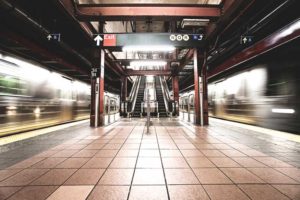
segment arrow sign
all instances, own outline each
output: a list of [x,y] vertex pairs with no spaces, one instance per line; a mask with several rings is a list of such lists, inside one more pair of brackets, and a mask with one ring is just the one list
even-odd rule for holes
[[247,41],[247,38],[245,36],[243,39],[244,45]]
[[50,41],[52,37],[50,33],[47,37],[48,40]]
[[100,35],[97,35],[94,39],[95,42],[96,40],[96,45],[99,46],[100,46],[100,42],[104,40],[103,39]]

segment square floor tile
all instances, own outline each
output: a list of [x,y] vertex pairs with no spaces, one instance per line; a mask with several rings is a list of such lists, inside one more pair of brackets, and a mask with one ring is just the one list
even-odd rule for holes
[[48,197],[47,200],[69,200],[85,200],[89,194],[92,190],[94,186],[60,186],[57,190]]
[[274,168],[278,171],[279,171],[284,174],[298,181],[299,183],[300,181],[300,169],[298,168]]
[[93,190],[89,196],[87,200],[127,200],[129,190],[129,186],[96,186]]
[[167,182],[167,184],[200,184],[198,180],[195,175],[191,169],[165,169],[166,178]]
[[201,150],[202,153],[207,157],[225,157],[225,156],[221,151],[217,150]]
[[166,157],[162,158],[162,160],[164,168],[189,168],[188,164],[187,163],[183,157]]
[[48,158],[30,167],[33,168],[42,168],[46,169],[49,168],[53,168],[64,161],[65,160],[68,158],[50,158],[52,157]]
[[44,200],[58,188],[58,186],[26,186],[21,190],[13,195],[13,196],[8,199],[10,200]]
[[117,155],[117,157],[137,157],[137,156],[139,152],[138,150],[123,149],[119,151]]
[[138,159],[136,168],[162,168],[161,159],[159,158],[155,158],[143,157],[139,157]]
[[208,196],[201,185],[169,185],[168,188],[170,196],[170,200],[209,200],[209,198]]
[[221,168],[222,171],[235,183],[263,183],[263,181],[255,175],[250,172],[244,168]]
[[193,170],[199,180],[201,184],[232,184],[232,181],[227,177],[219,169],[215,168],[195,168]]
[[73,155],[72,156],[72,157],[85,158],[89,158],[94,156],[98,151],[99,150],[91,150],[86,149],[82,150],[78,152]]
[[240,165],[231,159],[230,158],[220,157],[210,157],[212,158],[208,158],[218,167],[241,167]]
[[239,157],[248,156],[244,154],[237,150],[222,150],[220,151],[229,157]]
[[253,200],[289,200],[289,198],[284,195],[270,185],[239,185],[240,188]]
[[129,198],[129,200],[168,200],[167,189],[166,191],[166,186],[132,186]]
[[44,175],[39,178],[32,183],[30,184],[33,185],[61,185],[77,170],[75,169],[52,169]]
[[258,161],[263,163],[271,167],[278,167],[278,168],[282,167],[284,168],[289,167],[293,167],[293,166],[287,163],[272,157],[252,157],[257,160],[258,160]]
[[165,184],[164,176],[163,171],[162,169],[136,169],[134,176],[133,183],[135,185],[156,185]]
[[210,160],[205,157],[188,157],[190,158],[186,158],[189,165],[193,168],[211,167],[215,167],[215,166]]
[[297,183],[296,181],[281,173],[271,168],[248,168],[249,172],[250,171],[266,182],[268,183],[272,183],[277,184],[275,183],[284,184],[289,184]]
[[201,157],[204,155],[198,150],[181,150],[181,154],[182,153],[184,157]]
[[139,157],[160,157],[160,153],[159,150],[151,150],[143,149],[145,150],[140,150],[139,155]]
[[80,150],[62,150],[60,151],[59,151],[51,156],[52,157],[67,157],[65,158],[70,157],[74,154]]
[[1,181],[9,177],[14,175],[24,169],[6,169],[4,170],[0,170],[0,181]]
[[66,182],[64,185],[95,185],[103,174],[104,173],[104,169],[80,169],[74,173]]
[[47,169],[26,169],[12,176],[7,179],[3,180],[5,181],[0,182],[0,186],[22,186],[27,185],[31,182],[37,178],[41,176],[49,170]]
[[2,200],[7,199],[7,198],[15,193],[23,187],[0,187],[0,199]]
[[18,163],[13,165],[14,166],[9,167],[9,169],[16,169],[20,168],[22,169],[27,168],[45,159],[46,158],[38,157],[34,157],[27,159]]
[[249,168],[254,167],[258,168],[257,167],[261,168],[262,167],[268,167],[262,163],[257,161],[254,159],[250,157],[233,157],[232,159],[239,164],[244,167],[248,167]]
[[91,159],[81,168],[107,168],[111,162],[113,158],[97,158],[95,157]]
[[182,155],[179,150],[161,150],[161,155],[163,158],[166,157],[182,157]]
[[131,183],[134,170],[135,169],[107,169],[107,170],[104,174],[99,182],[100,185],[130,185]]
[[118,151],[119,150],[100,150],[99,152],[95,154],[95,157],[115,157],[117,155]]
[[273,185],[273,187],[274,187],[284,194],[290,198],[294,200],[299,200],[300,198],[300,185]]
[[68,158],[68,159],[64,161],[55,167],[56,168],[73,168],[77,169],[83,166],[89,159],[90,158]]
[[237,186],[233,185],[203,185],[204,188],[212,200],[250,200]]
[[135,166],[137,158],[127,157],[126,158],[120,157],[116,157],[112,162],[110,166],[108,167],[113,168],[135,168]]
[[102,149],[105,145],[106,144],[98,143],[93,143],[88,145],[83,149],[88,150],[98,150]]

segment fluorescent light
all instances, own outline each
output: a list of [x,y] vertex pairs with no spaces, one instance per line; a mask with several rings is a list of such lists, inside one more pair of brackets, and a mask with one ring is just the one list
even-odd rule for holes
[[295,110],[293,109],[283,109],[276,108],[272,109],[272,112],[275,113],[292,114],[296,113],[295,112]]
[[163,66],[167,64],[167,62],[165,61],[132,61],[131,63],[130,61],[130,66]]
[[174,46],[166,45],[148,45],[146,46],[127,46],[123,47],[123,51],[131,51],[148,52],[152,51],[159,52],[171,52],[175,50],[175,47]]

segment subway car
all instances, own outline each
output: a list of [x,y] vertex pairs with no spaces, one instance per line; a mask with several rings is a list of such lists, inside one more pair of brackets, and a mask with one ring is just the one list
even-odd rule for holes
[[[16,133],[40,128],[78,120],[88,119],[90,115],[90,85],[70,78],[58,73],[50,71],[41,67],[37,64],[26,61],[10,55],[0,53],[0,137],[3,136]],[[118,120],[119,106],[119,101],[118,96],[105,92],[105,103],[106,113],[105,111],[106,125]]]
[[[245,69],[209,83],[208,88],[209,116],[214,117],[269,128],[277,130],[286,131],[296,133],[300,133],[300,100],[300,72],[299,63],[292,59],[288,61],[278,61],[274,60],[264,64],[255,63]],[[187,121],[193,121],[194,117],[194,92],[192,91],[180,95],[180,114],[181,118]]]

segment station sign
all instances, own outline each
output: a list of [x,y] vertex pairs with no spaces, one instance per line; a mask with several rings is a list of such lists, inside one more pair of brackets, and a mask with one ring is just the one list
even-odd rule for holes
[[156,45],[171,45],[177,47],[201,47],[204,43],[204,34],[192,34],[170,33],[130,33],[126,34],[120,33],[118,34],[102,34],[94,35],[94,39],[96,46],[102,46],[108,48],[115,47],[132,46],[136,46],[141,45],[139,46]]

